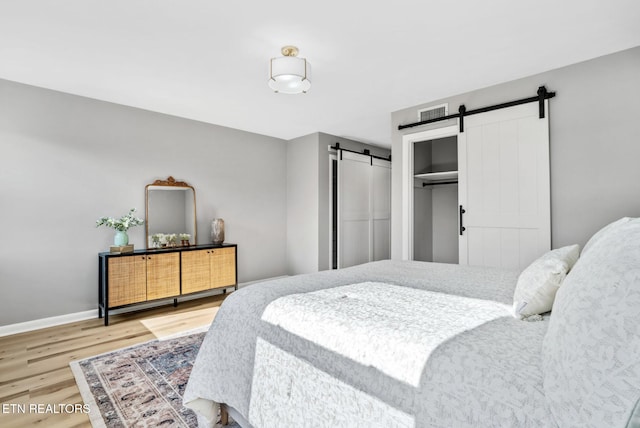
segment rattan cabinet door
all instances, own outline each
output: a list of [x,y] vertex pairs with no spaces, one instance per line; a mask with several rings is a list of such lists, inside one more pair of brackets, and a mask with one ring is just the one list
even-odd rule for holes
[[135,303],[142,302],[147,299],[146,278],[146,256],[127,256],[125,257],[114,257],[109,259],[108,268],[108,306],[113,307]]
[[225,248],[215,249],[211,251],[211,288],[225,287],[235,285],[236,281],[236,251],[235,247]]
[[180,293],[180,255],[177,251],[172,253],[147,255],[147,299],[150,300],[162,298],[178,296]]
[[194,251],[186,251],[182,252],[182,294],[186,294],[206,290],[211,288],[210,269],[210,262],[211,250],[198,250]]

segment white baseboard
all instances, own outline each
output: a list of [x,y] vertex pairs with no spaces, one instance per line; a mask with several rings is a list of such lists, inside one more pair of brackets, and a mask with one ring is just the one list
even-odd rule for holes
[[[56,326],[91,319],[99,317],[97,307],[91,310],[40,319],[2,326],[0,326],[0,337],[32,331]],[[109,315],[151,308],[157,306],[164,305],[173,300],[171,299],[161,300],[133,306],[116,310],[109,311]],[[179,297],[179,301],[187,301],[221,293],[221,290],[213,290],[209,293],[200,293],[196,295],[192,295]],[[273,279],[282,278],[283,276],[247,282],[238,284],[238,289],[247,285],[259,282],[268,281]]]
[[26,332],[55,326],[74,322],[97,318],[98,315],[97,308],[92,310],[68,314],[40,319],[3,326],[0,326],[0,337]]
[[255,280],[242,283],[238,283],[238,288],[241,288],[252,284],[274,280],[284,278],[290,276],[288,275],[283,275],[281,276],[274,277],[263,279]]

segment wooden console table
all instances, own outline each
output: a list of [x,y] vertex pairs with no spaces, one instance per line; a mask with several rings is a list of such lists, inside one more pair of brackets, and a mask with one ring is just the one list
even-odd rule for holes
[[140,250],[125,254],[99,253],[99,302],[98,313],[100,318],[104,317],[105,326],[109,324],[108,314],[109,310],[161,299],[174,298],[174,306],[177,306],[178,297],[215,289],[222,289],[225,294],[226,289],[232,287],[237,291],[237,244],[214,244],[180,247]]

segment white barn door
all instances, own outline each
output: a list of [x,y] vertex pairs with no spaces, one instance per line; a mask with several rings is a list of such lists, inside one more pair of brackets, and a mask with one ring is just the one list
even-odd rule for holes
[[370,258],[370,206],[371,202],[370,193],[370,182],[371,172],[370,157],[363,155],[343,151],[338,158],[338,267],[342,268],[368,262]]
[[522,269],[550,248],[550,190],[548,118],[539,119],[537,102],[464,117],[465,130],[458,135],[460,226],[459,247],[459,262],[463,264]]
[[384,160],[373,158],[371,168],[372,172],[371,187],[372,207],[371,211],[372,223],[372,246],[371,261],[385,260],[390,259],[391,237],[391,162]]
[[391,165],[389,161],[376,159],[366,155],[342,151],[338,159],[338,208],[337,212],[338,230],[338,269],[377,260],[390,258]]

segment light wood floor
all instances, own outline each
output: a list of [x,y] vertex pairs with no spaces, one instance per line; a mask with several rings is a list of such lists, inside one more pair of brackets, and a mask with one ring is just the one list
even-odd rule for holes
[[[0,428],[33,426],[50,427],[91,427],[88,416],[82,413],[63,414],[39,413],[29,413],[29,404],[79,404],[83,403],[73,375],[69,367],[69,362],[145,342],[157,338],[142,322],[152,326],[156,334],[162,334],[162,322],[153,322],[159,317],[171,315],[167,333],[190,330],[202,324],[204,309],[220,307],[225,295],[218,295],[180,303],[176,309],[171,305],[137,312],[110,316],[110,325],[105,327],[102,319],[94,319],[0,338]],[[11,405],[26,404],[27,414],[17,414],[11,411]],[[173,315],[182,314],[178,322]]]

